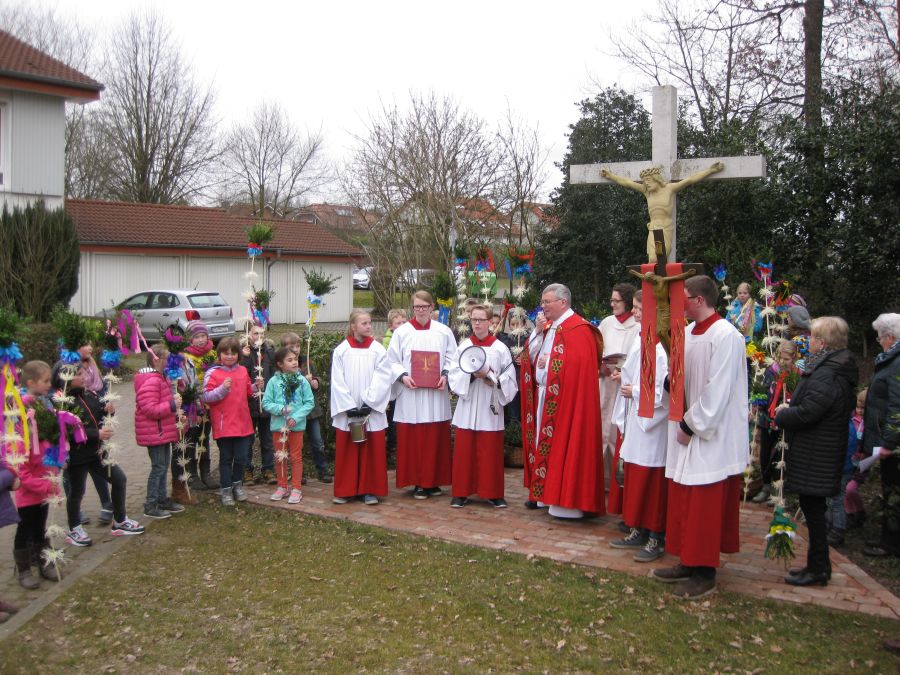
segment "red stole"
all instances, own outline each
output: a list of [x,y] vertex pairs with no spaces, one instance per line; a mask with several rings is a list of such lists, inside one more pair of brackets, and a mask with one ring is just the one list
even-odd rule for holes
[[[669,420],[680,421],[684,413],[684,349],[685,329],[684,306],[684,280],[669,282],[668,289],[670,308],[670,339],[669,362],[670,400]],[[640,376],[641,388],[638,415],[647,418],[653,418],[656,378],[655,368],[657,335],[656,314],[656,301],[653,284],[648,281],[642,281],[643,298],[643,310],[641,332],[641,363]],[[666,276],[676,276],[683,272],[682,263],[666,263]],[[642,273],[654,273],[656,263],[648,263],[641,266]]]

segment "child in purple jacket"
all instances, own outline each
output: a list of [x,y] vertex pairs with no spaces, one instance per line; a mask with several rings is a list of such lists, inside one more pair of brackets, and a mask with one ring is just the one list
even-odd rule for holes
[[[4,461],[0,458],[0,527],[19,523],[19,518],[16,507],[9,493],[19,488],[19,481],[15,474],[8,469]],[[0,600],[0,623],[7,621],[13,613],[19,611],[16,606]]]

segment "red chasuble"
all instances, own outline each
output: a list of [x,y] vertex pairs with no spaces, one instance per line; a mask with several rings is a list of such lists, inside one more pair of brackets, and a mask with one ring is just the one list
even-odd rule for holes
[[[599,364],[602,353],[602,337],[597,329],[578,315],[573,315],[556,329],[547,374],[547,387],[540,430],[536,429],[538,394],[531,358],[522,358],[521,379],[525,485],[529,490],[529,499],[597,514],[604,514],[604,472],[602,454],[602,434],[599,395]],[[528,355],[527,344],[522,354]]]

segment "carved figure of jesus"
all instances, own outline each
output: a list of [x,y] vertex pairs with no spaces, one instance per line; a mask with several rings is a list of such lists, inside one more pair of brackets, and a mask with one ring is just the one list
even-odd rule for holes
[[670,251],[672,246],[673,223],[672,218],[676,193],[703,180],[713,174],[724,170],[723,162],[715,162],[709,168],[675,182],[665,182],[662,177],[660,168],[656,167],[645,169],[640,172],[641,183],[615,174],[605,168],[600,169],[601,176],[621,186],[639,192],[644,195],[647,201],[649,214],[647,250],[649,262],[657,262],[652,230],[662,230],[666,251]]
[[680,274],[671,276],[662,276],[653,272],[643,273],[630,269],[629,274],[652,284],[653,292],[656,302],[656,329],[657,335],[667,354],[669,353],[670,335],[669,336],[670,318],[669,285],[672,281],[682,280],[694,275],[695,270],[688,270]]

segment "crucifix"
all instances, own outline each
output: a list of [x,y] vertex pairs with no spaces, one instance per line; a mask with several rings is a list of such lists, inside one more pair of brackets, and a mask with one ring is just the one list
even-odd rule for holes
[[674,262],[676,253],[676,192],[705,179],[716,180],[731,179],[764,178],[766,174],[764,157],[759,155],[726,157],[677,159],[677,92],[674,86],[653,87],[652,122],[652,161],[626,162],[603,164],[574,165],[570,167],[570,184],[616,184],[641,192],[647,198],[649,215],[648,262],[656,261],[655,244],[652,232],[657,229],[663,232],[668,261]]
[[642,280],[644,307],[642,321],[641,394],[638,414],[643,417],[653,417],[653,393],[655,389],[655,347],[657,338],[669,356],[670,392],[670,420],[682,420],[684,406],[684,279],[703,273],[702,264],[675,263],[676,245],[675,231],[677,192],[703,180],[754,178],[765,178],[765,162],[763,156],[743,156],[678,160],[677,155],[677,90],[671,86],[653,87],[652,126],[652,162],[628,162],[605,165],[574,165],[570,167],[570,183],[575,184],[616,184],[642,193],[647,199],[649,216],[648,231],[648,264],[629,267],[629,274]]

